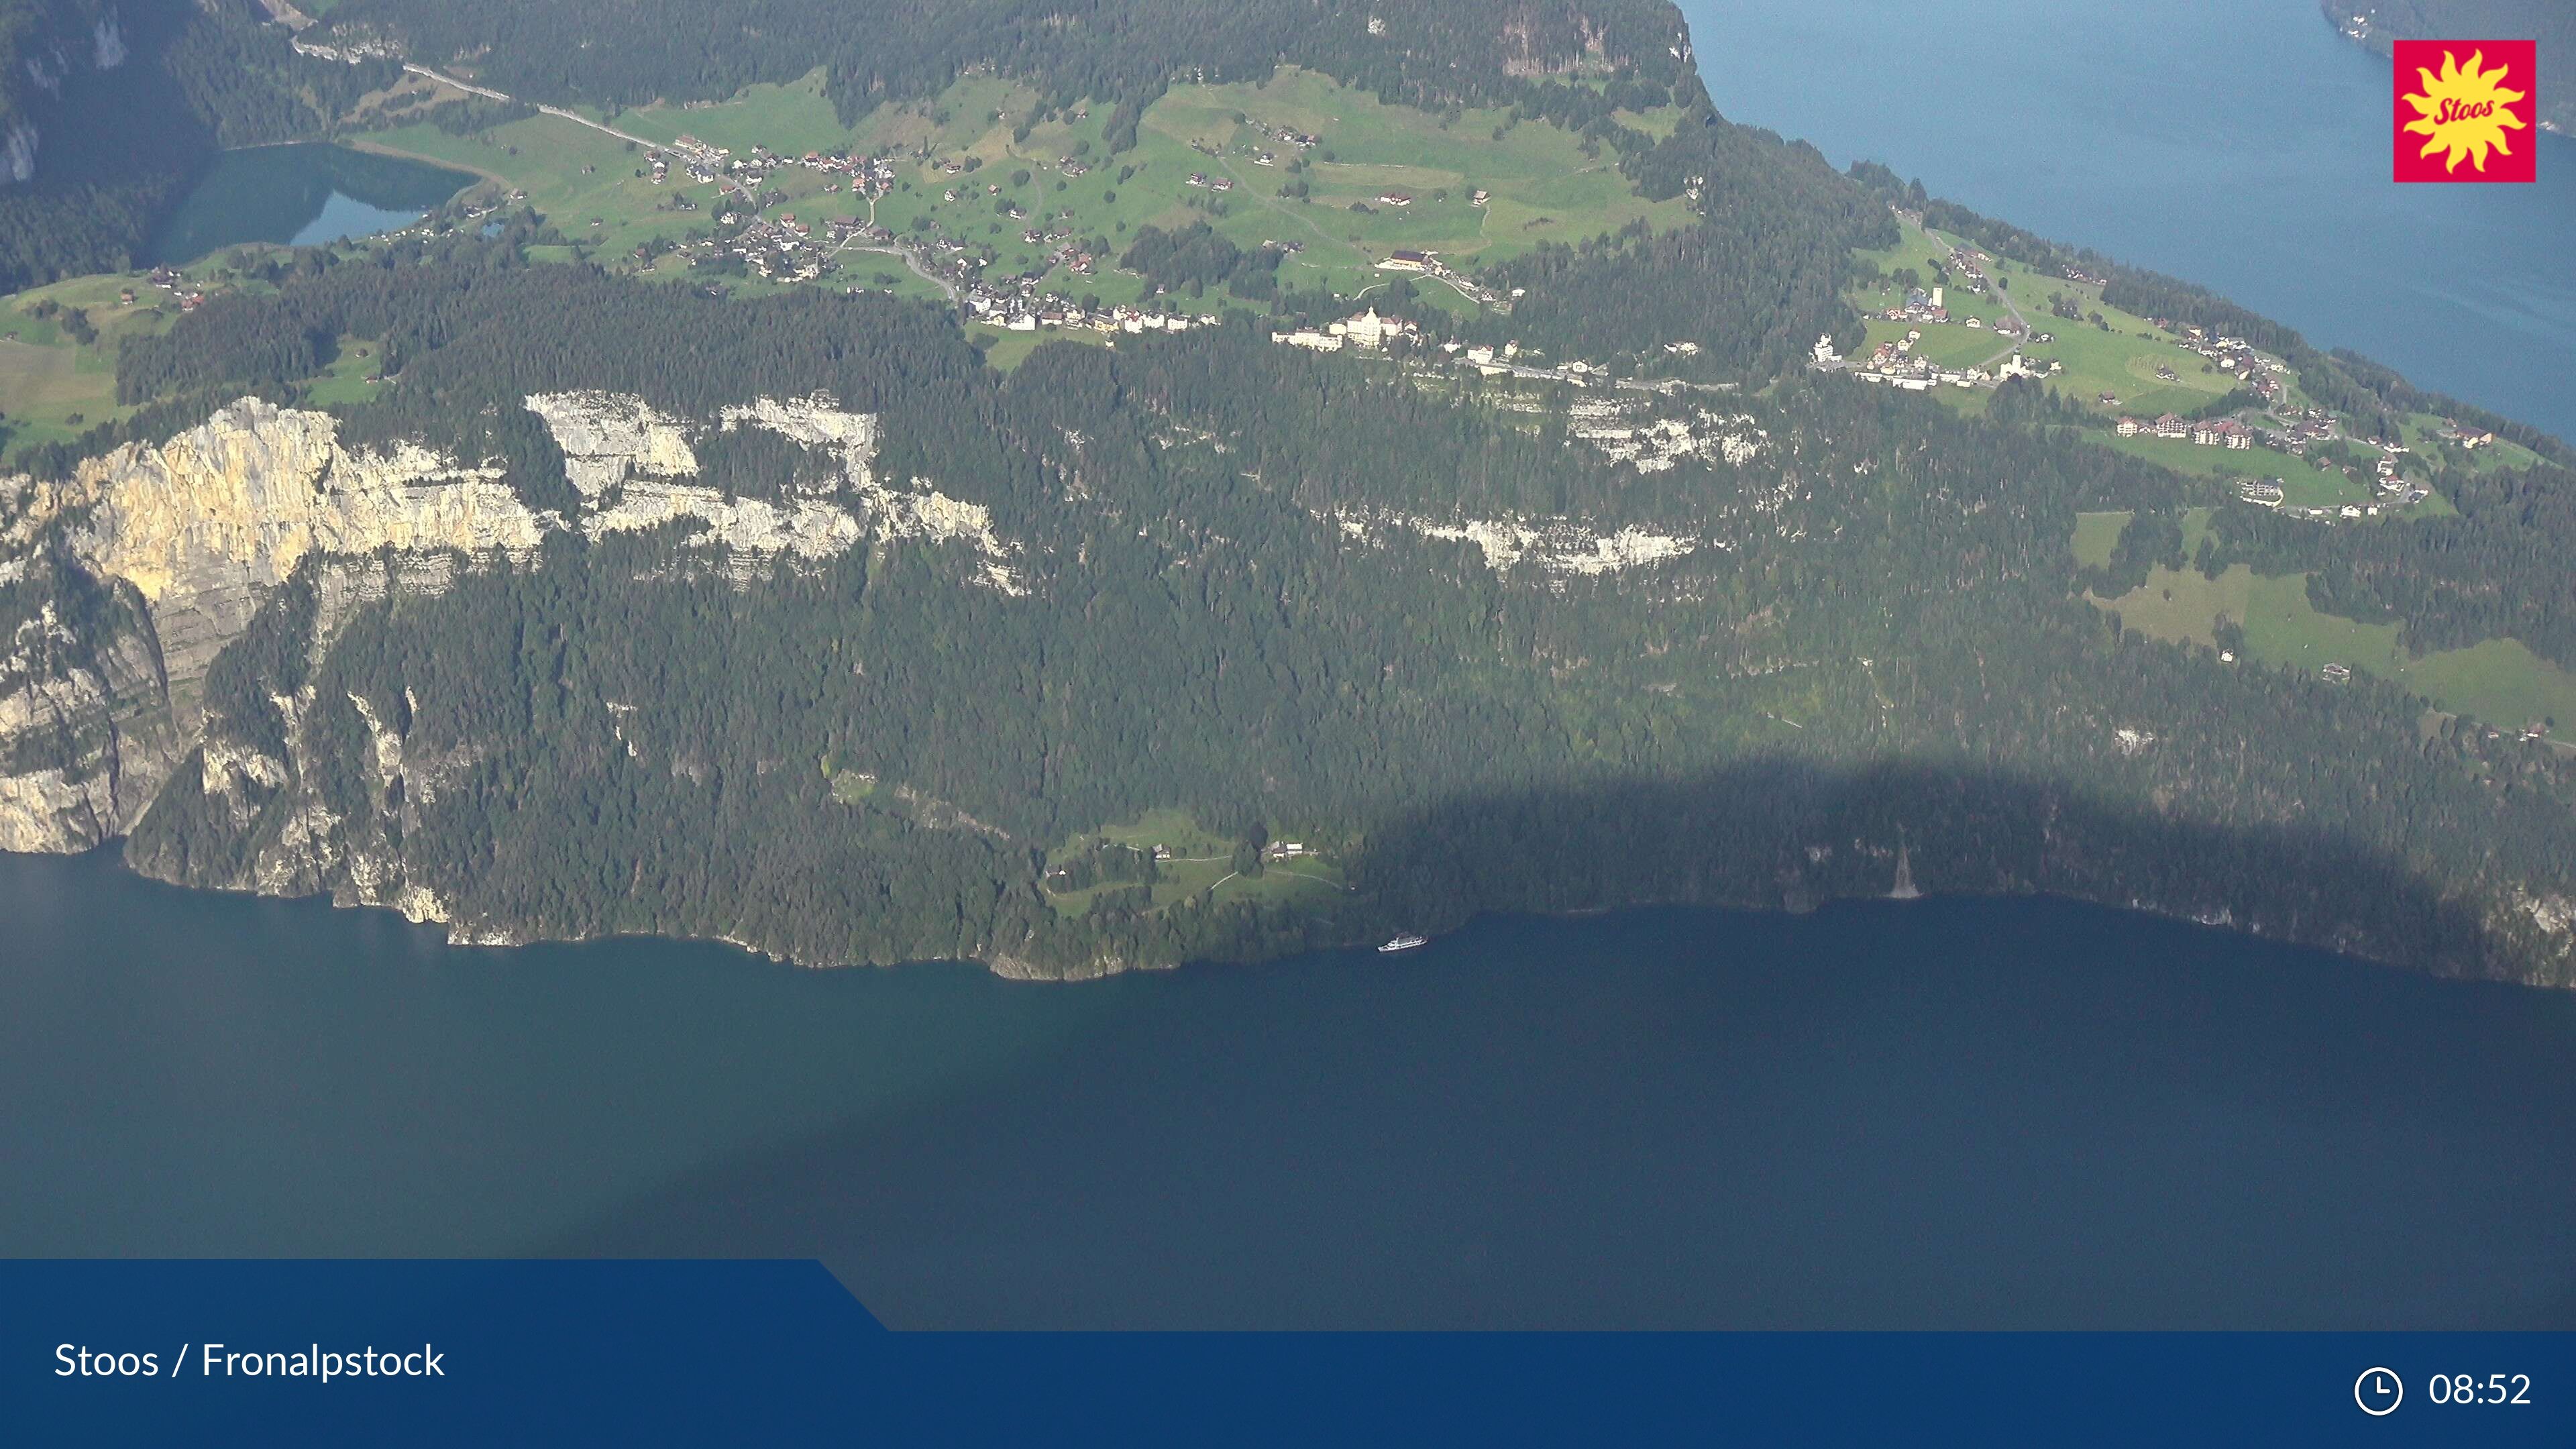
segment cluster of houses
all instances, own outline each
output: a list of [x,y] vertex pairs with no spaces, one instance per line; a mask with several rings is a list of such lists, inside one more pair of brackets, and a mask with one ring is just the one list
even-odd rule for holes
[[1938,284],[1928,290],[1918,287],[1909,289],[1903,303],[1885,309],[1880,315],[1883,320],[1904,321],[1915,323],[1946,322],[1949,316],[1943,298],[1944,288]]
[[2242,338],[2212,335],[2199,325],[2176,326],[2159,318],[2156,325],[2178,333],[2182,349],[2197,355],[2223,373],[2227,373],[2267,404],[2278,401],[2285,393],[2287,382],[2286,365],[2277,359],[2258,352]]
[[1820,336],[1811,351],[1811,367],[1821,371],[1846,371],[1860,381],[1921,392],[1943,385],[1967,388],[1995,385],[2014,378],[2043,378],[2063,371],[2061,362],[2028,360],[2017,349],[1991,372],[1981,366],[1957,368],[1936,365],[1914,351],[1922,336],[1920,329],[1909,329],[1905,338],[1881,342],[1865,359],[1846,359],[1835,351],[1830,336]]
[[1091,330],[1106,334],[1176,333],[1219,325],[1220,319],[1212,314],[1160,313],[1129,305],[1089,308],[1052,295],[1020,294],[982,287],[968,290],[961,303],[973,318],[1014,332],[1033,332],[1043,329]]
[[[1511,309],[1510,302],[1468,276],[1451,268],[1432,252],[1399,248],[1375,264],[1376,270],[1397,273],[1417,273],[1431,276],[1478,304],[1508,314]],[[1520,297],[1527,289],[1514,289],[1512,298]]]
[[727,212],[716,218],[721,226],[741,223],[740,229],[727,237],[698,245],[742,258],[750,271],[768,280],[811,281],[821,275],[831,250],[838,245],[890,245],[895,238],[888,229],[868,223],[863,217],[847,216],[817,222],[801,221],[791,212],[772,217]]
[[1292,146],[1300,150],[1309,150],[1320,144],[1321,136],[1299,132],[1287,126],[1255,121],[1251,123],[1266,136],[1278,142]]
[[[182,273],[167,267],[156,267],[147,278],[149,285],[167,291],[178,301],[183,312],[192,312],[204,304],[207,295],[194,288]],[[131,305],[138,299],[133,289],[128,288],[120,291],[120,304]]]
[[2232,418],[2203,419],[2187,421],[2169,411],[2151,421],[2123,415],[2115,424],[2114,431],[2122,437],[2145,435],[2168,440],[2186,440],[2198,446],[2222,446],[2232,449],[2251,449],[2255,440],[2255,429]]
[[896,183],[896,162],[890,157],[855,156],[845,151],[825,152],[810,150],[794,158],[755,145],[743,156],[685,134],[675,138],[669,147],[646,153],[650,179],[657,183],[665,181],[674,160],[680,164],[691,181],[701,184],[724,183],[754,196],[771,173],[792,167],[816,171],[835,178],[826,188],[827,194],[837,193],[845,181],[854,195],[873,200],[890,192]]
[[1383,317],[1372,307],[1362,313],[1330,323],[1323,329],[1301,328],[1271,334],[1275,343],[1326,352],[1339,351],[1347,347],[1378,351],[1397,339],[1418,336],[1418,327],[1408,319]]

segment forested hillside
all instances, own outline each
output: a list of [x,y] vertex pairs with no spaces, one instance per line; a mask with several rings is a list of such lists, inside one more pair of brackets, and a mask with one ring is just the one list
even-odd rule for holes
[[[1260,79],[1282,63],[1317,69],[1395,101],[1424,106],[1522,103],[1580,126],[1621,106],[1637,108],[1682,77],[1680,17],[1663,0],[1586,0],[1583,4],[1442,0],[1383,6],[1346,0],[1246,5],[1224,0],[979,0],[933,5],[911,0],[749,0],[718,10],[682,0],[345,0],[328,14],[330,32],[344,41],[389,40],[424,62],[464,64],[499,89],[564,103],[618,104],[722,98],[754,83],[791,81],[820,66],[846,123],[883,101],[934,96],[961,75],[982,71],[1030,81],[1059,106],[1086,99],[1138,110],[1178,74],[1202,81]],[[1611,82],[1607,87],[1539,84],[1566,78]]]
[[[2200,570],[2300,571],[2317,599],[2444,644],[2511,634],[2550,659],[2569,657],[2564,454],[2530,433],[2537,468],[2462,467],[2441,521],[2303,531],[2241,499],[2233,481],[2125,451],[2081,405],[2025,378],[1952,401],[1806,365],[1815,343],[1859,347],[1853,252],[1895,245],[1895,204],[2033,265],[2101,269],[2103,298],[2255,332],[2315,389],[2402,430],[2425,400],[2359,359],[2333,359],[2208,293],[2058,247],[1718,116],[1683,59],[1678,17],[1661,4],[1418,5],[1384,17],[1336,4],[939,7],[754,6],[757,35],[709,45],[698,6],[345,2],[328,19],[343,42],[377,35],[534,97],[628,104],[713,95],[825,66],[846,111],[991,68],[1043,86],[1055,105],[1143,106],[1185,66],[1237,79],[1288,60],[1411,104],[1502,102],[1573,121],[1600,172],[1673,209],[1577,245],[1527,244],[1433,303],[1402,274],[1363,269],[1369,301],[1408,327],[1354,348],[1279,345],[1358,302],[1292,287],[1292,255],[1177,219],[1125,234],[1115,259],[1168,293],[1152,320],[1071,342],[975,323],[946,295],[565,261],[568,218],[501,203],[372,245],[240,259],[228,290],[121,342],[114,414],[0,485],[0,846],[76,850],[123,836],[129,861],[171,881],[389,905],[475,941],[646,932],[718,937],[815,964],[966,956],[1029,975],[1073,975],[1447,928],[1475,911],[1685,901],[1792,907],[1887,891],[2063,891],[2459,973],[2576,985],[2576,756],[2445,713],[2387,678],[2267,665],[2218,643],[2239,620],[2125,621]],[[1013,207],[997,180],[955,206]]]
[[261,144],[321,134],[359,97],[397,72],[384,60],[349,66],[315,64],[293,54],[285,30],[267,24],[257,0],[12,0],[0,13],[0,245],[0,288],[14,290],[67,275],[127,268],[218,147]]

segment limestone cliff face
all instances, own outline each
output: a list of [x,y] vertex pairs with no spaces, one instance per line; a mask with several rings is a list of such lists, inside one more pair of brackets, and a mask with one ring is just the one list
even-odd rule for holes
[[124,832],[146,807],[182,750],[156,650],[139,606],[111,594],[89,619],[67,620],[55,601],[37,592],[52,580],[22,564],[0,578],[0,612],[13,600],[36,595],[42,601],[7,627],[0,657],[0,851],[82,850]]
[[[68,482],[0,478],[0,630],[15,631],[0,667],[0,849],[80,851],[128,832],[187,757],[204,746],[198,773],[209,795],[235,801],[282,784],[289,762],[246,759],[200,716],[201,685],[214,658],[299,569],[313,568],[323,596],[312,648],[322,650],[346,609],[389,588],[437,592],[459,567],[516,567],[557,531],[590,536],[680,526],[696,545],[723,551],[738,582],[753,583],[780,557],[816,562],[866,541],[911,538],[964,543],[980,557],[984,584],[1016,592],[1022,588],[985,508],[941,495],[920,480],[898,492],[873,477],[878,420],[837,410],[828,398],[753,401],[699,424],[628,396],[591,392],[539,395],[526,402],[556,437],[581,504],[572,517],[528,507],[497,466],[467,464],[416,444],[350,448],[332,415],[244,399],[160,444],[131,444],[82,463]],[[691,440],[709,427],[769,429],[837,461],[837,477],[794,498],[733,497],[702,474]],[[261,889],[322,888],[346,860],[286,862],[310,829],[280,832],[275,859],[234,882]],[[57,606],[76,593],[95,602],[78,612]]]

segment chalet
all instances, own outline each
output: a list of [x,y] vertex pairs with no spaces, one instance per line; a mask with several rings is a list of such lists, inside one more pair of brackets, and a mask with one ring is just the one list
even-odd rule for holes
[[1398,249],[1376,265],[1379,270],[1415,272],[1428,270],[1431,264],[1431,256],[1421,251]]
[[2115,432],[2122,437],[2134,436],[2145,429],[2147,425],[2142,423],[2139,419],[2129,416],[2122,416],[2115,426]]
[[2154,432],[2157,437],[2167,439],[2177,439],[2186,436],[2188,430],[2186,423],[2177,415],[2169,412],[2159,416],[2154,423]]
[[1380,193],[1376,197],[1377,202],[1383,205],[1398,207],[1410,207],[1414,198],[1408,193],[1389,191]]

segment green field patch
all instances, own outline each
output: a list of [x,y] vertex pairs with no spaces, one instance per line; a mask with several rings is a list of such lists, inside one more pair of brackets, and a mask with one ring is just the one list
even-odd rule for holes
[[[1144,300],[1144,285],[1114,265],[1141,228],[1204,221],[1238,246],[1299,245],[1282,267],[1286,285],[1350,295],[1382,277],[1375,264],[1397,248],[1436,252],[1462,269],[1509,257],[1545,241],[1578,241],[1642,219],[1661,230],[1692,222],[1685,202],[1646,202],[1616,170],[1616,153],[1542,121],[1510,124],[1508,111],[1463,111],[1454,119],[1389,105],[1316,74],[1285,67],[1262,85],[1174,86],[1142,117],[1132,149],[1111,155],[1106,129],[1112,108],[1073,106],[1042,115],[1035,95],[995,77],[967,77],[934,99],[881,106],[851,127],[839,124],[816,73],[791,84],[754,86],[727,101],[597,112],[607,123],[660,144],[688,135],[745,156],[756,144],[791,157],[815,150],[898,156],[896,189],[873,206],[818,172],[791,165],[773,170],[762,186],[804,222],[853,215],[911,234],[936,234],[991,253],[990,274],[1045,272],[1050,292],[1107,306]],[[643,149],[558,117],[539,116],[460,138],[417,123],[369,133],[364,145],[471,169],[516,189],[563,235],[574,256],[656,276],[693,275],[673,265],[646,265],[637,247],[705,232],[741,204],[718,186],[643,177]],[[824,275],[826,285],[882,285],[930,296],[927,284],[873,281],[875,260],[843,254]],[[1055,263],[1053,254],[1067,242],[1094,255],[1088,276]],[[1324,138],[1304,151],[1278,136],[1282,128]],[[1229,191],[1187,184],[1193,174],[1230,183]],[[1377,199],[1397,191],[1412,199],[1401,207]],[[1490,192],[1490,206],[1471,204],[1476,189]]]
[[2098,440],[2113,448],[2192,476],[2228,479],[2281,480],[2286,506],[2321,507],[2371,503],[2372,488],[2340,471],[2305,458],[2262,446],[2242,450],[2192,444],[2186,439],[2161,439],[2142,434],[2125,437],[2105,431]]
[[2215,625],[2223,616],[2243,630],[2244,659],[2319,674],[2332,663],[2397,683],[2445,711],[2468,714],[2512,730],[2544,723],[2554,739],[2576,738],[2576,675],[2511,639],[2491,639],[2467,648],[2414,656],[2400,643],[2400,624],[2369,624],[2319,612],[2308,599],[2305,574],[2264,577],[2237,563],[2212,580],[2193,570],[2152,570],[2146,584],[2114,600],[2087,599],[2119,615],[2124,628],[2169,641],[2215,647]]
[[2516,639],[2490,639],[2464,649],[2439,652],[2414,661],[2406,672],[2409,683],[2450,711],[2469,713],[2491,724],[2519,730],[2540,723],[2555,740],[2576,740],[2576,673],[2539,656]]
[[[174,296],[135,277],[107,274],[70,279],[15,295],[0,310],[0,433],[11,453],[50,442],[71,442],[88,429],[132,412],[116,403],[115,351],[125,337],[158,333],[174,322],[182,309]],[[78,341],[71,321],[77,315],[95,334],[90,342]]]
[[1940,367],[1959,368],[1983,365],[2011,352],[2010,340],[1989,330],[1973,329],[1958,323],[1912,323],[1874,319],[1865,322],[1867,333],[1866,349],[1873,349],[1882,342],[1902,342],[1911,331],[1922,334],[1911,350],[1911,355],[1920,356]]
[[337,340],[332,359],[321,373],[304,385],[304,401],[313,406],[358,405],[374,400],[383,391],[380,375],[382,360],[380,344],[371,339],[345,337]]
[[2132,515],[2128,510],[2078,513],[2072,543],[2074,555],[2080,567],[2107,567],[2120,537]]
[[1042,885],[1050,904],[1060,915],[1080,916],[1097,902],[1116,901],[1153,912],[1196,898],[1217,904],[1245,900],[1284,901],[1348,890],[1340,868],[1327,855],[1309,852],[1285,859],[1265,856],[1254,873],[1241,870],[1241,843],[1201,828],[1186,812],[1165,809],[1148,812],[1135,821],[1082,832],[1050,852]]
[[804,151],[836,149],[851,144],[852,129],[842,124],[832,103],[823,94],[821,70],[788,84],[756,84],[724,102],[712,104],[654,105],[601,114],[600,118],[626,132],[667,143],[689,134],[708,144],[745,154],[757,144],[782,154],[801,155]]

